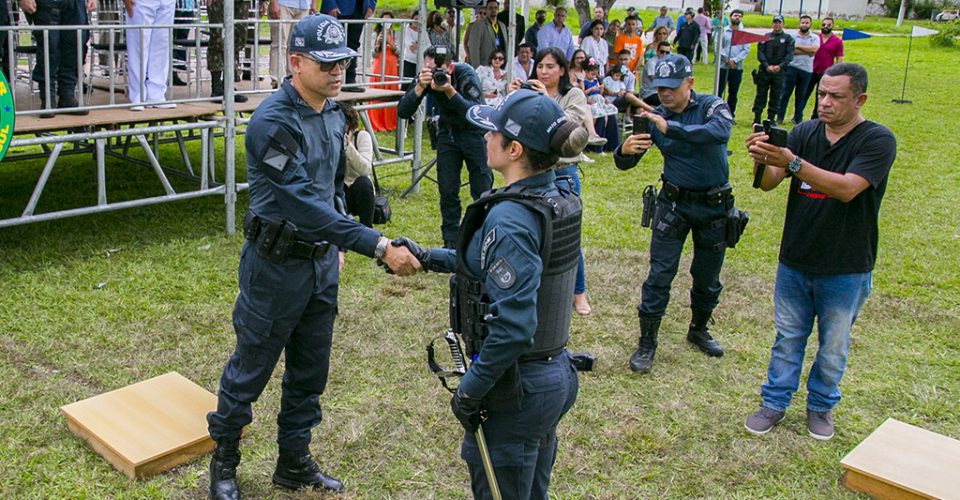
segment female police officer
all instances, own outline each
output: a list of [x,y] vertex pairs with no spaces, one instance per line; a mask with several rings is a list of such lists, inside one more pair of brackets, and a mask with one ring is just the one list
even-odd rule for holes
[[488,192],[466,210],[455,251],[442,249],[424,250],[405,240],[427,270],[456,273],[457,310],[468,357],[473,360],[451,402],[452,410],[467,431],[460,456],[468,463],[474,497],[489,498],[491,494],[474,435],[484,413],[483,427],[496,477],[504,498],[545,498],[557,447],[556,426],[562,416],[573,406],[578,390],[577,376],[565,348],[569,330],[572,297],[580,246],[580,198],[556,187],[553,166],[560,156],[573,156],[585,147],[589,133],[578,123],[568,121],[554,99],[523,88],[507,96],[499,107],[475,106],[468,111],[468,120],[487,131],[485,138],[489,167],[502,175],[507,187]]

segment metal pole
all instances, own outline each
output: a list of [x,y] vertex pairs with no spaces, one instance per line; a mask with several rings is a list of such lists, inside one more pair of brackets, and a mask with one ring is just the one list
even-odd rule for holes
[[224,14],[222,31],[224,52],[223,57],[223,72],[224,92],[222,100],[225,123],[224,131],[225,181],[225,189],[226,229],[227,233],[232,235],[236,232],[235,211],[236,200],[235,153],[236,125],[234,107],[234,78],[235,70],[234,59],[235,55],[234,40],[234,1],[224,1]]
[[899,104],[911,103],[913,101],[905,100],[905,89],[910,58],[911,54],[913,34],[911,33],[908,44],[908,51],[904,73],[904,77],[903,81],[901,97],[900,99],[893,99],[892,102]]
[[500,500],[502,499],[496,479],[492,462],[481,425],[477,427],[475,435],[483,464],[485,474],[486,474],[491,494],[494,500]]
[[516,32],[515,28],[516,18],[516,6],[511,4],[508,14],[508,24],[507,29],[508,31],[506,39],[507,41],[505,49],[506,57],[506,80],[509,84],[513,79],[513,72],[516,44]]

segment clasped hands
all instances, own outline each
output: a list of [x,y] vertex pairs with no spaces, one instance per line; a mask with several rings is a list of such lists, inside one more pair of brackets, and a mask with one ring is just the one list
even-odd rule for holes
[[394,239],[388,244],[383,258],[377,262],[383,265],[387,274],[396,274],[400,276],[407,276],[415,274],[419,272],[426,272],[429,266],[430,258],[430,250],[426,248],[421,247],[408,238],[404,237]]

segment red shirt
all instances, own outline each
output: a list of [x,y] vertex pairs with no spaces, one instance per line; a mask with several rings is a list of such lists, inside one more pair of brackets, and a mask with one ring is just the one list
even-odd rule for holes
[[834,62],[837,57],[843,57],[843,43],[841,38],[836,35],[831,36],[827,41],[824,41],[824,34],[819,34],[821,44],[814,56],[813,65],[813,72],[822,75]]

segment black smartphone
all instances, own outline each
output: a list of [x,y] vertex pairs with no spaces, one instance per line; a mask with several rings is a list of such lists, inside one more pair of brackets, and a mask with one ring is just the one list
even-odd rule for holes
[[649,125],[649,119],[641,116],[642,115],[633,115],[632,133],[633,135],[640,134],[649,134],[650,130]]
[[[754,168],[754,174],[752,186],[753,188],[758,189],[761,187],[762,178],[765,170],[765,165],[761,163],[755,163]],[[754,124],[753,129],[754,133],[765,132],[765,127],[761,124]]]
[[[773,122],[769,120],[765,120],[760,131],[764,131],[768,135],[768,139],[767,143],[780,147],[787,147],[787,137],[788,133],[786,129],[776,127]],[[758,131],[755,125],[755,131]]]

